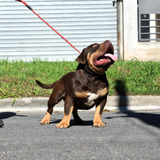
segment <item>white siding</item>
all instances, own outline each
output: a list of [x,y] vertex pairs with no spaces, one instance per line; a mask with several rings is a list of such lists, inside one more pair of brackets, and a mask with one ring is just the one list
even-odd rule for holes
[[[26,0],[27,3],[43,18],[54,28],[73,44],[78,50],[82,51],[83,48],[93,43],[98,42],[98,43],[108,39],[113,43],[115,48],[115,53],[117,46],[117,34],[116,9],[112,5],[112,0],[46,0]],[[79,53],[71,47],[44,23],[35,15],[27,8],[21,3],[13,0],[0,0],[0,58],[17,59],[21,59],[26,60],[36,58],[48,59],[53,60],[74,60]]]

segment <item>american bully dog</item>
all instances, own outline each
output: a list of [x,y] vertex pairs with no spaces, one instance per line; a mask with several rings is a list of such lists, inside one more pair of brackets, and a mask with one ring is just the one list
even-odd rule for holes
[[48,102],[48,107],[47,112],[43,119],[41,120],[40,124],[49,124],[51,115],[53,111],[53,107],[63,99],[65,101],[64,110],[64,116],[60,123],[56,125],[56,128],[66,128],[70,126],[71,115],[73,114],[74,119],[78,124],[83,122],[76,111],[80,109],[85,110],[90,109],[96,105],[96,108],[93,123],[93,127],[105,127],[105,123],[102,122],[101,118],[104,107],[106,103],[109,86],[106,76],[105,72],[118,58],[112,54],[114,54],[114,49],[112,43],[108,40],[107,40],[100,44],[96,43],[89,46],[83,49],[82,53],[75,59],[79,64],[75,72],[71,72],[66,74],[58,80],[52,84],[47,85],[40,82],[40,81],[36,80],[36,82],[40,87],[48,89],[53,89]]

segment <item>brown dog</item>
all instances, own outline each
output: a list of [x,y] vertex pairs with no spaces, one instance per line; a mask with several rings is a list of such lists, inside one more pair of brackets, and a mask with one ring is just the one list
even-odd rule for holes
[[48,109],[46,114],[40,123],[43,124],[49,124],[51,115],[53,111],[53,107],[63,99],[65,101],[64,116],[60,123],[55,126],[58,128],[67,128],[70,124],[71,114],[73,114],[75,121],[79,123],[83,122],[78,115],[77,110],[80,109],[89,109],[96,106],[95,117],[94,115],[93,126],[96,127],[104,127],[105,125],[101,119],[102,112],[107,100],[108,88],[109,87],[105,72],[109,67],[117,58],[113,55],[114,51],[113,46],[110,41],[106,41],[100,45],[96,43],[91,45],[84,49],[81,54],[77,57],[76,61],[79,62],[78,68],[75,72],[71,72],[65,75],[57,81],[52,84],[48,85],[42,84],[40,81],[36,80],[36,83],[43,88],[49,89],[53,88],[53,91],[48,102]]

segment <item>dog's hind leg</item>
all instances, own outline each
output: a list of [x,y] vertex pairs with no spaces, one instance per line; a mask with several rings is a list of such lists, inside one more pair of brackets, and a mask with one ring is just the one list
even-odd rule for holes
[[50,96],[48,103],[48,107],[47,112],[43,119],[41,120],[40,124],[45,125],[45,124],[49,124],[50,122],[51,115],[53,111],[53,107],[58,103],[64,98],[64,88],[62,84],[60,85],[56,85],[56,86],[53,90],[51,95]]
[[50,96],[48,103],[48,109],[46,114],[43,119],[42,119],[40,123],[43,124],[49,124],[52,112],[53,112],[53,107],[63,99],[65,98],[66,100],[65,96],[66,92],[66,88],[68,88],[68,84],[71,83],[72,75],[73,77],[74,72],[71,72],[67,74],[62,77],[57,81],[56,82],[55,84],[54,82],[54,87],[51,95]]

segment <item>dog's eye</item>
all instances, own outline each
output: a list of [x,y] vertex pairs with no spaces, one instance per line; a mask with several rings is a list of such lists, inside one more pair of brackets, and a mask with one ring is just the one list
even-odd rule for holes
[[98,44],[95,44],[91,47],[94,48],[98,47]]
[[92,53],[96,51],[99,47],[99,44],[93,44],[91,50]]

